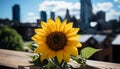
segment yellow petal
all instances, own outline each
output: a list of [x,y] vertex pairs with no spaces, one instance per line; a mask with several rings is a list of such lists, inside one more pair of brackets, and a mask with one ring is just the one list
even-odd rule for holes
[[77,47],[81,47],[83,45],[78,41],[67,41],[67,45]]
[[43,61],[43,60],[48,58],[47,55],[47,53],[43,54],[42,53],[40,60]]
[[50,51],[49,50],[48,46],[44,43],[41,44],[42,48],[42,52],[41,55],[42,53],[41,57],[41,61],[45,60],[44,59],[48,58],[48,55]]
[[52,32],[51,31],[47,23],[45,22],[41,22],[41,25],[42,27],[48,34]]
[[31,39],[38,43],[38,44],[43,43],[47,42],[46,41],[46,37],[41,36],[37,35],[34,35]]
[[43,29],[47,29],[47,23],[42,21],[41,24],[41,25]]
[[60,31],[64,31],[67,21],[67,20],[68,19],[64,20],[65,21],[61,24]]
[[64,50],[72,55],[76,56],[77,54],[78,56],[78,51],[76,47],[69,46],[65,46]]
[[73,22],[69,23],[65,26],[65,33],[68,33],[71,29],[73,25]]
[[45,43],[43,43],[39,44],[39,45],[35,51],[35,53],[43,53],[46,52],[44,53],[49,52],[47,50],[49,49],[46,45]]
[[40,46],[38,46],[35,50],[34,52],[40,54],[41,53],[43,48]]
[[59,63],[61,63],[61,62],[63,58],[64,51],[62,49],[60,52],[59,50],[56,54],[57,58]]
[[48,57],[51,58],[55,57],[56,56],[56,52],[51,50],[50,51],[48,54]]
[[67,33],[67,37],[71,36],[76,35],[79,30],[79,28],[72,28],[68,34]]
[[35,32],[41,36],[47,36],[47,34],[44,29],[35,29]]
[[68,37],[68,40],[77,40],[77,42],[80,37],[80,35],[75,35],[73,36]]
[[67,62],[71,61],[70,60],[70,54],[66,52],[64,52],[64,60]]
[[48,24],[52,32],[55,32],[56,31],[56,27],[55,23],[52,19],[48,19]]
[[61,26],[61,22],[59,17],[57,17],[56,20],[55,24],[56,22],[56,30],[59,31]]

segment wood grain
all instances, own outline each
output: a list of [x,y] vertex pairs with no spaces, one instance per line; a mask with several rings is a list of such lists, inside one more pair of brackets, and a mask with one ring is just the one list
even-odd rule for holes
[[[0,49],[0,65],[3,66],[14,68],[18,68],[19,66],[19,69],[25,69],[25,67],[29,67],[28,68],[30,67],[34,69],[36,66],[33,65],[28,62],[32,60],[31,59],[29,56],[34,54],[32,53],[31,53],[16,51],[8,50]],[[99,61],[87,60],[87,64],[91,66],[96,67],[102,69],[120,69],[120,64],[116,63],[112,63]],[[81,67],[80,66],[80,64],[77,64],[75,61],[71,60],[72,61],[68,63],[70,64],[75,68]]]

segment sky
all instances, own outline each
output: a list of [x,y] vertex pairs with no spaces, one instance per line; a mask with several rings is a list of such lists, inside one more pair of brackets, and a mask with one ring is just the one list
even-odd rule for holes
[[[35,22],[37,21],[35,20],[40,18],[40,11],[42,11],[42,10],[47,12],[48,18],[50,17],[50,12],[53,11],[54,11],[56,16],[62,16],[60,17],[64,18],[66,13],[66,9],[69,9],[70,11],[70,15],[72,16],[76,16],[77,19],[81,18],[80,17],[80,0],[0,0],[0,18],[4,19],[7,18],[11,20],[12,20],[12,8],[15,4],[19,4],[20,5],[20,9],[21,15],[20,13],[21,19],[20,18],[21,22]],[[120,0],[91,0],[93,9],[93,13],[95,14],[99,11],[101,10],[105,12],[106,12],[106,21],[113,19],[118,19],[120,15]]]

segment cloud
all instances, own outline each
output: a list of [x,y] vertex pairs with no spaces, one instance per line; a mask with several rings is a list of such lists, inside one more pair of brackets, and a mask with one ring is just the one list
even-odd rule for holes
[[34,16],[36,15],[32,12],[30,12],[29,11],[28,16]]
[[[57,1],[53,0],[46,0],[44,1],[38,5],[38,11],[42,11],[42,10],[47,12],[48,18],[50,16],[50,12],[53,11],[54,11],[56,16],[62,16],[62,18],[64,18],[66,13],[66,9],[69,9],[70,13],[70,15],[72,15],[73,17],[73,15],[77,17],[78,19],[80,16],[80,2],[73,2],[75,3],[71,2],[68,2],[64,0],[58,0],[60,1],[56,0]],[[106,19],[107,21],[111,19],[115,19],[118,18],[119,15],[120,17],[120,13],[114,10],[113,7],[114,6],[112,2],[98,2],[94,4],[93,5],[93,13],[95,13],[96,15],[97,12],[102,10],[102,11],[106,12]],[[114,2],[118,2],[119,1],[120,3],[120,0],[114,0]]]
[[78,2],[73,3],[71,2],[67,2],[63,0],[56,1],[50,0],[52,1],[46,0],[44,1],[43,2],[39,4],[39,6],[38,10],[40,11],[44,10],[42,11],[47,11],[47,13],[48,15],[50,11],[54,11],[57,17],[58,16],[62,16],[64,19],[64,17],[66,13],[66,9],[69,9],[71,15],[75,15],[78,17],[76,18],[80,17],[76,15],[79,15],[80,13],[80,9],[79,11],[80,7],[80,3]]
[[120,0],[114,0],[114,2],[118,3],[119,2],[120,4]]
[[120,5],[118,5],[118,8],[120,8]]
[[[117,12],[113,7],[113,6],[112,2],[102,2],[100,3],[101,2],[93,4],[93,11],[95,14],[99,11],[103,11],[106,12],[106,21],[108,21],[112,19],[118,19],[119,15],[120,17],[120,12]],[[120,1],[120,0],[113,0],[116,1]],[[119,5],[119,7],[120,7],[120,6]]]
[[105,15],[107,16],[106,19],[107,21],[113,19],[118,19],[120,15],[120,12],[118,12],[113,9],[112,9]]
[[101,10],[107,12],[113,7],[113,4],[110,2],[104,2],[100,3],[97,3],[93,4],[93,12],[95,13]]
[[36,21],[39,17],[35,14],[32,12],[28,12],[27,15],[27,20],[24,22],[30,22],[31,23],[36,22]]

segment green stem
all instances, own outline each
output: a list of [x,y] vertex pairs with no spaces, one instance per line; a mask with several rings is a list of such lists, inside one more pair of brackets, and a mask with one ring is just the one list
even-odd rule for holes
[[58,59],[57,61],[57,57],[56,57],[52,59],[53,64],[59,69],[63,69],[66,65],[66,62],[63,60],[59,65]]

